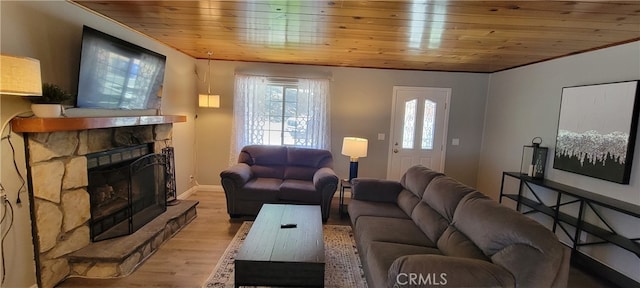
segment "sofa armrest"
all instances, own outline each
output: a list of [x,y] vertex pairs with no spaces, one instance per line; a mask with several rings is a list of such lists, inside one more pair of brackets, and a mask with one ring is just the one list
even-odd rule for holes
[[403,187],[400,183],[396,181],[364,178],[355,178],[351,180],[352,188],[352,198],[358,200],[381,202],[387,202],[396,203],[398,194],[402,191]]
[[317,191],[323,191],[327,185],[335,185],[337,188],[338,178],[336,174],[333,169],[324,167],[326,168],[321,168],[316,171],[313,177],[313,183]]
[[331,206],[331,202],[335,193],[337,189],[338,182],[338,178],[335,172],[330,168],[325,167],[317,170],[314,174],[313,179],[313,183],[316,190],[318,192],[321,194],[321,203],[322,221],[325,222],[328,220]]
[[237,188],[243,187],[253,176],[250,168],[248,164],[242,163],[238,163],[221,172],[220,175],[223,186],[224,186],[225,182],[229,181]]
[[392,264],[388,271],[388,287],[429,287],[433,286],[462,287],[515,287],[515,280],[512,274],[503,268],[490,262],[476,259],[455,257],[431,254],[419,254],[399,257]]

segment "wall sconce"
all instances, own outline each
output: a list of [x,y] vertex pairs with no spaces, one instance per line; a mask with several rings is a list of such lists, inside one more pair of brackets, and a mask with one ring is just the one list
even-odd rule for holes
[[350,157],[350,168],[349,181],[357,177],[358,169],[358,157],[367,157],[368,140],[363,138],[349,137],[343,137],[342,154]]
[[40,61],[32,58],[7,55],[2,54],[0,57],[0,94],[4,95],[27,96],[42,96],[42,86],[40,66]]
[[220,108],[220,95],[211,95],[211,56],[213,53],[209,51],[208,53],[208,72],[204,79],[208,78],[208,85],[207,94],[199,94],[198,101],[199,107],[208,108]]
[[523,146],[522,159],[521,164],[521,168],[520,173],[528,176],[533,178],[540,179],[544,178],[545,169],[548,150],[548,147],[541,147],[542,139],[541,137],[536,137],[532,139],[532,144]]

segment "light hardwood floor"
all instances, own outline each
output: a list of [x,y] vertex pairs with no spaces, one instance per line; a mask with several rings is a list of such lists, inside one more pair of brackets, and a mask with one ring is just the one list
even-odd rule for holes
[[[226,212],[225,194],[221,192],[201,191],[193,194],[189,199],[201,201],[197,207],[197,217],[181,231],[166,243],[134,272],[128,277],[116,279],[93,279],[71,278],[62,282],[58,287],[192,287],[201,287],[244,220],[251,219],[234,219],[230,220]],[[605,283],[593,278],[580,270],[572,268],[569,281],[569,287],[608,287]],[[328,224],[349,225],[349,218],[340,218],[338,211],[338,199],[334,198]]]
[[[128,277],[116,279],[92,279],[70,278],[61,283],[58,287],[181,287],[201,287],[212,271],[218,260],[223,253],[244,220],[251,220],[250,218],[242,219],[230,219],[226,211],[226,205],[224,192],[199,191],[190,196],[189,200],[198,200],[197,217],[181,231],[168,241],[133,273]],[[348,218],[340,219],[337,208],[338,198],[333,201],[332,213],[327,224],[349,225]]]

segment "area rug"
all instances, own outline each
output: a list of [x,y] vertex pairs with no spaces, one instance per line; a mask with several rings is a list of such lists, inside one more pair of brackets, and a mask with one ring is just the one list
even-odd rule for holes
[[[342,287],[365,288],[367,287],[358,253],[355,244],[352,231],[350,226],[330,225],[324,225],[323,229],[325,248],[325,287]],[[234,287],[234,260],[251,227],[252,222],[248,221],[243,223],[203,286],[207,288],[218,287],[223,287],[225,288]]]

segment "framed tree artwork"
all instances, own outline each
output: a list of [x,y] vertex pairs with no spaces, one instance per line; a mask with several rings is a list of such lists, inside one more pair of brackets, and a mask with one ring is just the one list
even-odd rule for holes
[[629,184],[632,163],[638,124],[638,116],[640,108],[639,80],[563,88],[553,168],[623,184]]

